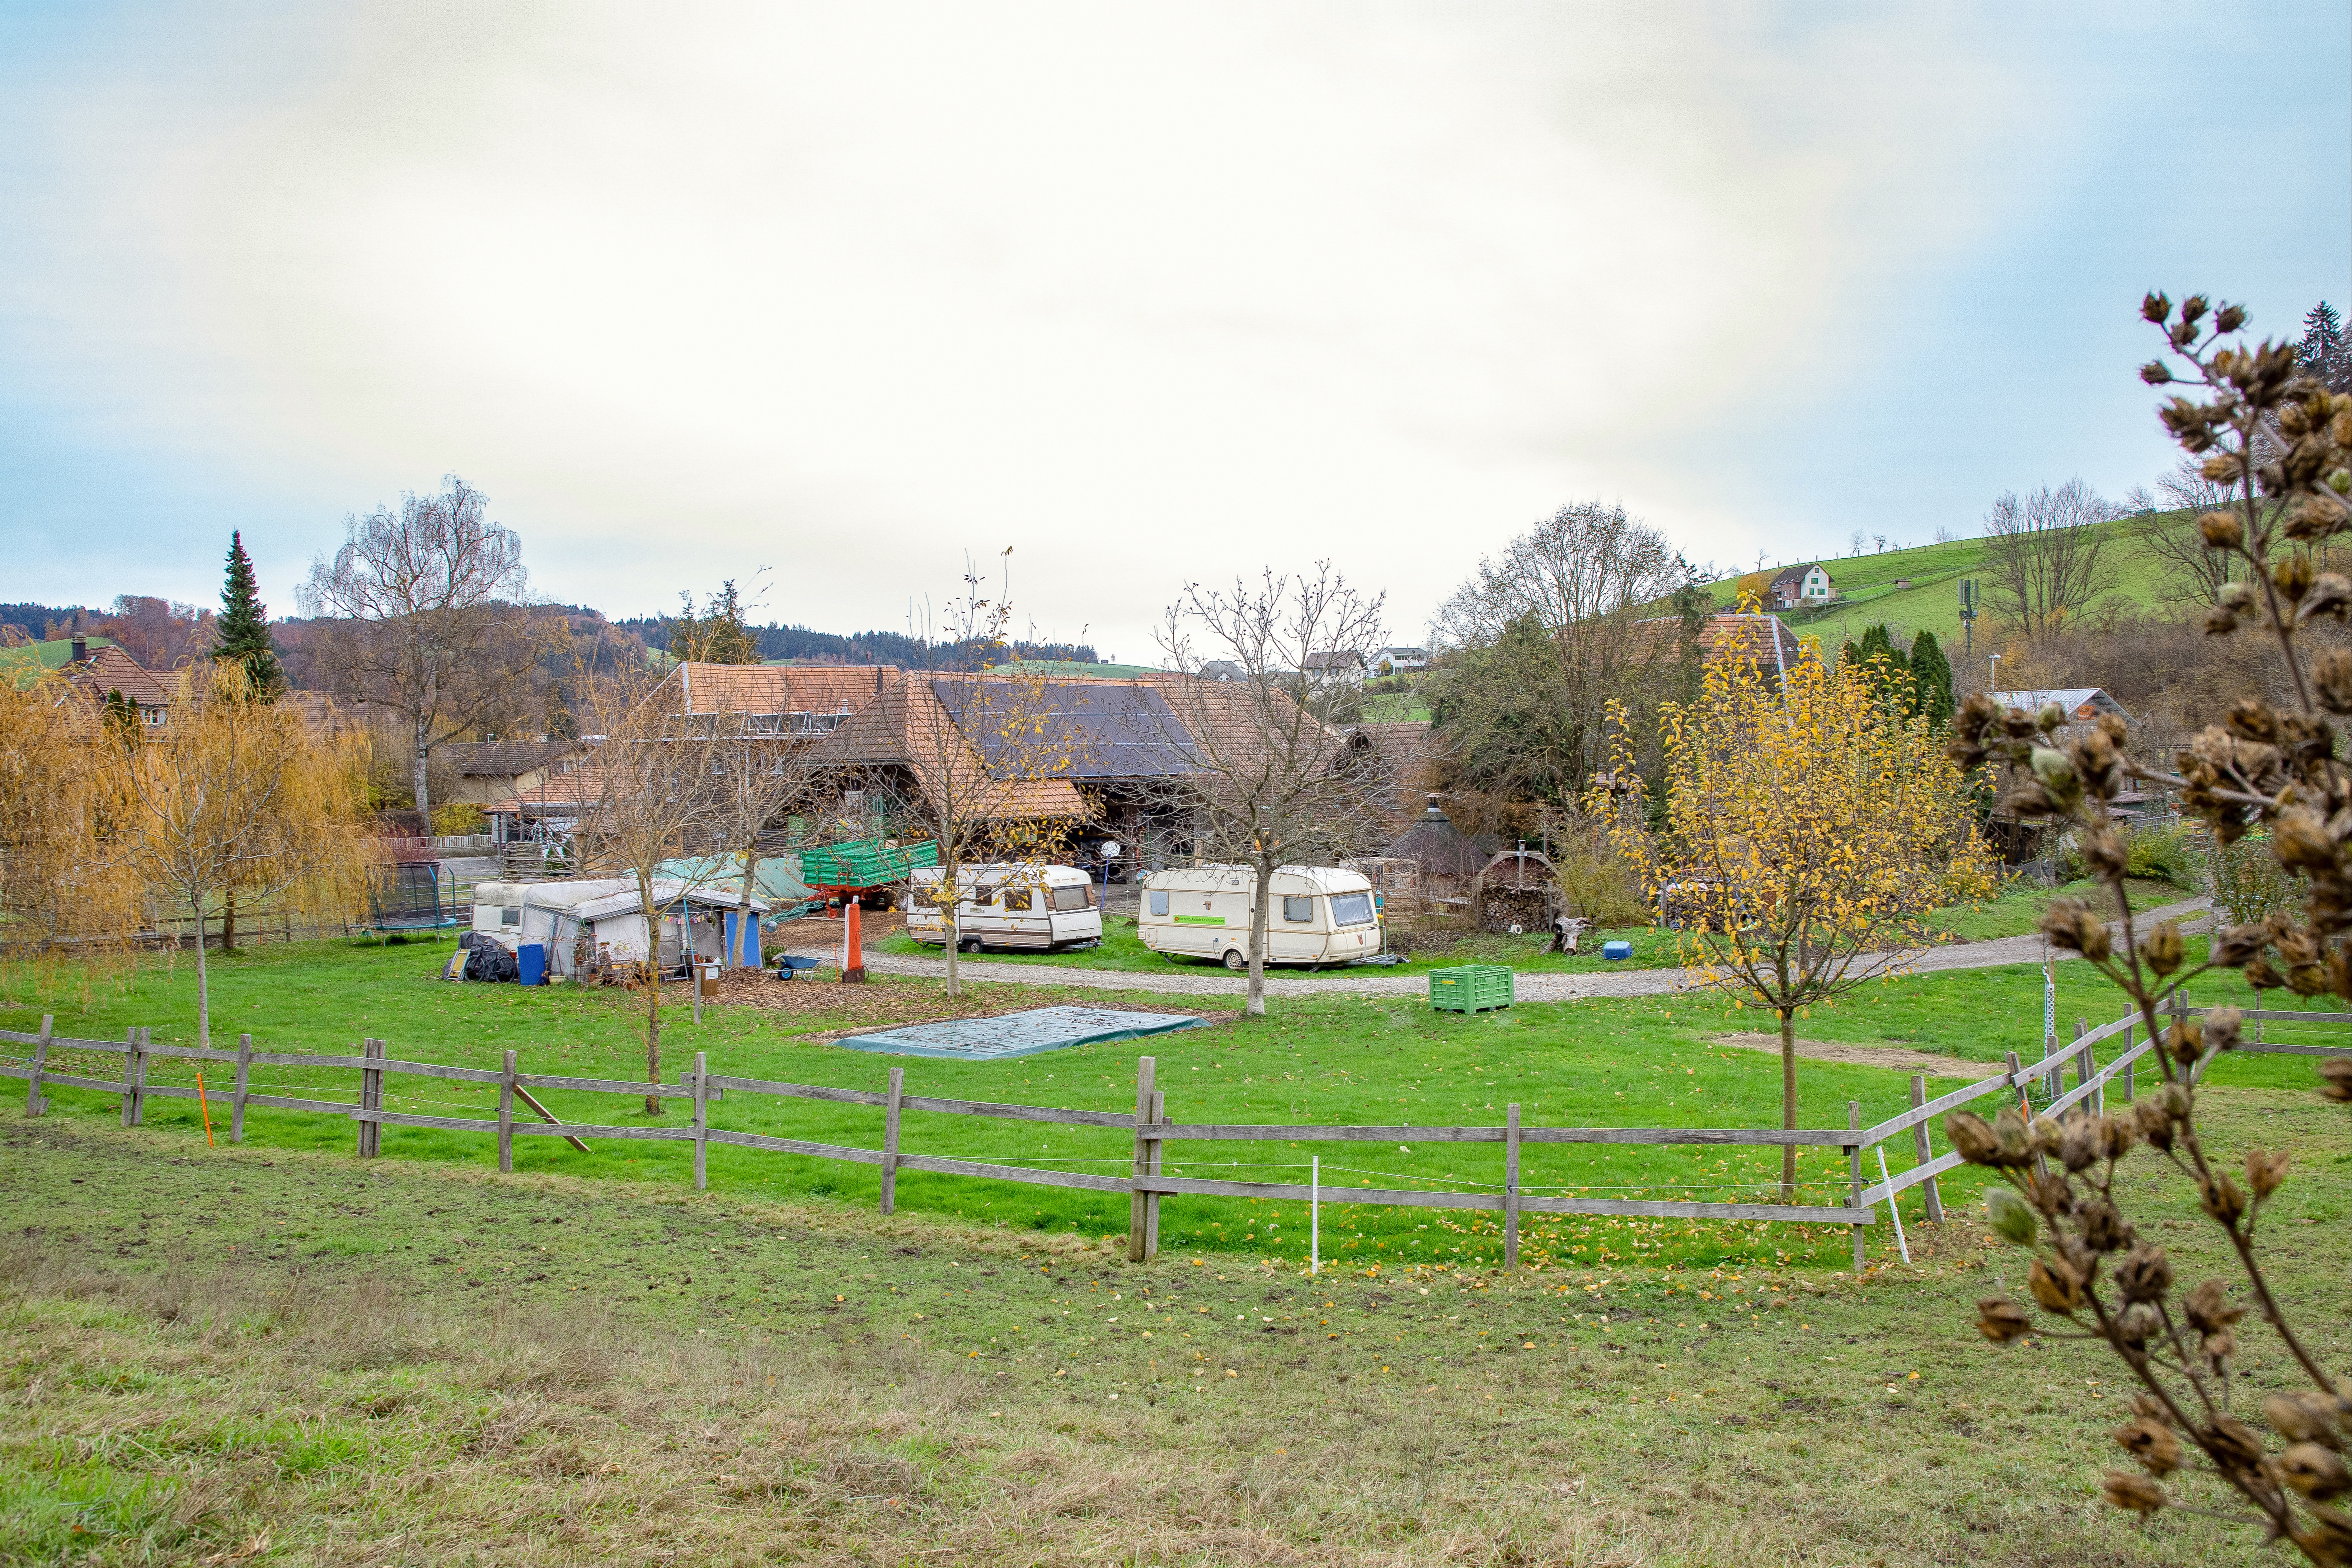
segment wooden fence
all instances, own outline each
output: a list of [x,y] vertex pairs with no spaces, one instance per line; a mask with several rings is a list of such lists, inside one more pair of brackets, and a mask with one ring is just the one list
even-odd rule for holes
[[[1194,1195],[1485,1211],[1502,1215],[1506,1268],[1515,1268],[1522,1214],[1638,1216],[1850,1226],[1856,1273],[1864,1266],[1864,1227],[1875,1223],[1876,1205],[1920,1185],[1927,1219],[1943,1217],[1936,1178],[1963,1163],[1956,1153],[1933,1154],[1930,1125],[1947,1111],[1988,1097],[2047,1091],[2044,1116],[2086,1102],[2102,1108],[2110,1085],[2128,1102],[2138,1061],[2155,1044],[2140,1039],[2136,1014],[2095,1030],[2078,1021],[2076,1037],[2030,1066],[2011,1052],[2003,1071],[1930,1100],[1922,1076],[1911,1077],[1911,1110],[1865,1129],[1859,1101],[1849,1101],[1846,1129],[1583,1128],[1524,1126],[1516,1102],[1500,1126],[1356,1126],[1171,1122],[1151,1057],[1139,1058],[1135,1111],[1107,1112],[906,1094],[904,1067],[891,1067],[887,1093],[709,1073],[703,1053],[661,1096],[692,1100],[688,1126],[558,1123],[531,1089],[644,1097],[655,1087],[639,1081],[522,1073],[511,1050],[496,1071],[392,1058],[382,1039],[368,1039],[359,1056],[257,1051],[246,1034],[235,1052],[152,1044],[144,1028],[118,1042],[56,1037],[47,1016],[37,1036],[0,1030],[0,1040],[32,1047],[30,1058],[0,1063],[0,1076],[27,1079],[26,1115],[41,1115],[47,1085],[69,1086],[119,1096],[123,1126],[139,1125],[149,1097],[198,1098],[199,1087],[148,1083],[148,1063],[154,1058],[230,1065],[228,1138],[240,1142],[248,1108],[261,1107],[345,1116],[357,1124],[357,1153],[376,1156],[384,1125],[495,1133],[499,1170],[511,1172],[516,1136],[562,1136],[585,1152],[588,1139],[692,1142],[695,1187],[703,1189],[712,1143],[879,1166],[881,1213],[892,1213],[900,1169],[1129,1195],[1129,1259],[1140,1263],[1156,1256],[1162,1199]],[[1849,1193],[1843,1205],[1790,1205],[1548,1195],[1521,1188],[1520,1152],[1527,1144],[1727,1145],[1837,1148],[1846,1158]],[[1502,1144],[1503,1182],[1489,1191],[1444,1191],[1192,1178],[1164,1173],[1170,1143],[1234,1142]],[[901,1119],[907,1110],[1126,1131],[1133,1140],[1129,1173],[1117,1176],[982,1162],[909,1152],[901,1146]],[[880,1148],[851,1147],[710,1126],[709,1109],[730,1092],[865,1106],[882,1111]],[[410,1075],[496,1087],[497,1119],[427,1115],[384,1109],[384,1076]],[[255,1066],[349,1069],[358,1073],[357,1103],[252,1092]],[[120,1080],[60,1072],[47,1066],[53,1049],[123,1055]],[[1902,1173],[1865,1185],[1863,1153],[1907,1134],[1916,1163]],[[2248,1011],[2248,1020],[2352,1025],[2352,1015]],[[2242,1051],[2315,1055],[2352,1052],[2352,1047],[2245,1043]],[[2099,1068],[2096,1047],[2121,1037],[2113,1059]],[[2071,1067],[2076,1086],[2063,1091],[2059,1078]],[[540,1120],[517,1115],[519,1100]]]

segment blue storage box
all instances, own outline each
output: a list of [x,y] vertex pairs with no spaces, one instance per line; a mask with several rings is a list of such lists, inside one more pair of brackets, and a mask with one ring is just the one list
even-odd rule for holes
[[1619,961],[1629,960],[1633,954],[1630,941],[1615,940],[1604,942],[1601,955],[1605,961]]

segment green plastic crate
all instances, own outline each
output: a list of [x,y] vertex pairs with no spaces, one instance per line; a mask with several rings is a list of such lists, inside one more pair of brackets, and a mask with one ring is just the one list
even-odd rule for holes
[[1505,965],[1465,965],[1430,972],[1430,1005],[1433,1009],[1470,1012],[1511,1006],[1515,1000],[1515,972]]

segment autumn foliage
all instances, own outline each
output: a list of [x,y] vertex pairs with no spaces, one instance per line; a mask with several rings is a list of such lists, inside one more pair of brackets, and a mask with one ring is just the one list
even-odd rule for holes
[[[1800,1010],[1895,971],[1930,942],[1929,911],[1982,898],[1996,886],[1997,863],[1976,830],[1965,778],[1927,719],[1911,711],[1907,684],[1887,661],[1827,665],[1811,644],[1785,673],[1747,658],[1708,663],[1696,699],[1664,708],[1664,795],[1658,821],[1644,821],[1648,787],[1632,770],[1632,745],[1620,725],[1612,772],[1599,776],[1591,805],[1612,816],[1615,846],[1638,868],[1649,894],[1681,933],[1685,963],[1741,1005],[1776,1013],[1783,1046],[1784,1126],[1797,1125],[1793,1018]],[[1783,1169],[1784,1194],[1793,1188],[1793,1148]]]

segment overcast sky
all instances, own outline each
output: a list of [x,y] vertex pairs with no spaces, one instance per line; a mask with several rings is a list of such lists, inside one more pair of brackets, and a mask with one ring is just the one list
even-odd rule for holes
[[1721,567],[1841,552],[1856,527],[1907,543],[1974,530],[1995,493],[2079,473],[2110,494],[2154,478],[2168,458],[2134,368],[2153,343],[2133,308],[2147,287],[2217,291],[2284,334],[2317,299],[2352,307],[2352,26],[2346,5],[1616,5],[320,6],[0,6],[0,599],[99,604],[123,591],[212,600],[229,530],[243,527],[275,612],[347,516],[461,473],[521,535],[538,591],[623,616],[770,567],[760,615],[838,631],[905,627],[909,597],[951,595],[963,559],[1013,547],[1013,599],[1039,630],[1148,662],[1150,624],[1184,581],[1328,558],[1388,599],[1402,641],[1476,558],[1564,500],[1617,500]]

